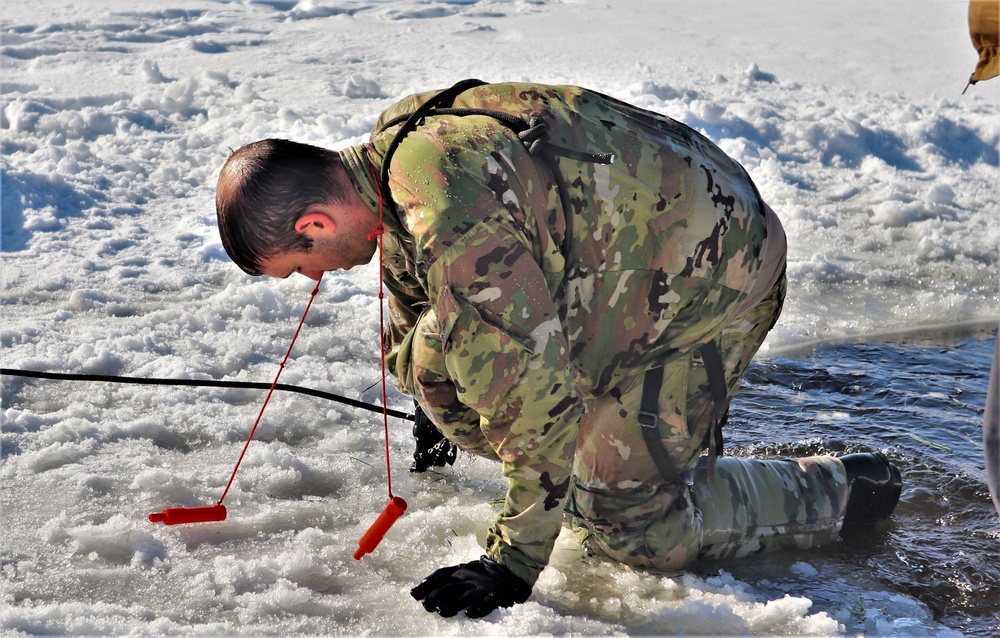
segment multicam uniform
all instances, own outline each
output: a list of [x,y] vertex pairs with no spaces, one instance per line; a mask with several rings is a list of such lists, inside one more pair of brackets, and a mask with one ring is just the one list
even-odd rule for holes
[[[783,546],[812,546],[836,537],[848,491],[842,463],[830,457],[768,462],[722,458],[711,481],[698,465],[709,431],[726,406],[715,406],[697,346],[713,340],[722,356],[729,399],[736,392],[744,369],[776,319],[784,296],[784,235],[773,213],[764,206],[744,170],[707,139],[678,122],[578,87],[496,83],[464,91],[453,106],[495,109],[546,124],[546,149],[533,156],[511,128],[487,115],[430,115],[405,137],[390,161],[389,186],[398,210],[386,207],[383,270],[390,293],[389,362],[402,390],[413,395],[445,436],[469,452],[501,460],[509,485],[504,505],[487,539],[487,554],[532,585],[546,563],[566,511],[585,546],[630,564],[675,570],[699,557],[728,557]],[[391,123],[434,95],[421,93],[402,100],[383,114],[370,142],[342,151],[349,175],[364,199],[378,209],[377,175],[398,126]],[[658,407],[659,439],[688,482],[668,482],[653,463],[637,421],[645,370],[665,365]]]

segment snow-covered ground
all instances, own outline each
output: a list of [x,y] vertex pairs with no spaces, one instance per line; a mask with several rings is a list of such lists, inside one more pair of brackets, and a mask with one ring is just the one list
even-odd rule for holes
[[[998,313],[1000,79],[962,90],[975,62],[962,1],[926,0],[808,2],[789,0],[513,0],[216,2],[207,0],[45,0],[2,5],[2,360],[3,367],[157,377],[271,381],[312,288],[307,280],[253,281],[228,262],[214,227],[215,178],[230,149],[263,137],[282,137],[334,147],[363,140],[380,111],[407,93],[446,86],[463,77],[581,84],[658,111],[701,129],[744,164],[785,224],[790,246],[790,292],[784,315],[765,347],[764,354],[789,351],[807,343],[942,325],[997,323]],[[3,594],[0,621],[7,632],[85,634],[165,633],[248,634],[844,633],[946,633],[920,604],[853,573],[817,575],[809,563],[796,563],[792,576],[829,585],[845,602],[817,611],[799,582],[782,598],[726,575],[667,577],[582,558],[565,537],[528,603],[479,621],[440,619],[424,612],[405,592],[433,568],[472,559],[504,486],[494,466],[465,458],[443,475],[409,476],[409,424],[392,423],[394,488],[411,506],[374,555],[353,561],[357,539],[386,502],[380,417],[317,399],[280,395],[273,401],[226,502],[231,514],[225,523],[169,528],[146,522],[147,511],[217,500],[262,399],[261,393],[39,381],[4,377],[0,502]],[[377,270],[328,275],[282,380],[375,402],[378,392]],[[394,392],[390,403],[406,410],[408,399]]]

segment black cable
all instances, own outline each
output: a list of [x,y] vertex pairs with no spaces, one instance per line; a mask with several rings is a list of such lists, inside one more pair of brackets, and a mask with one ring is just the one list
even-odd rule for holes
[[[75,374],[21,370],[8,368],[0,368],[0,375],[18,376],[34,378],[79,381],[90,381],[129,384],[187,386],[232,388],[243,389],[258,389],[267,390],[271,388],[271,383],[209,380],[145,378],[104,375]],[[378,413],[383,413],[383,407],[323,391],[280,383],[274,386],[276,390],[298,393],[329,400]],[[388,408],[385,412],[390,416],[413,422],[415,415]]]

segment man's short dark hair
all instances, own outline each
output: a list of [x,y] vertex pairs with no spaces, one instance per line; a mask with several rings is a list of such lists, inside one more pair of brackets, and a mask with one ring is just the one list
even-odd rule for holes
[[261,275],[262,261],[288,251],[309,251],[313,245],[311,239],[295,231],[295,223],[311,205],[340,203],[346,200],[342,161],[338,153],[320,147],[279,139],[265,139],[242,146],[230,155],[221,171],[216,196],[217,219],[221,240],[228,255],[242,270],[252,275]]

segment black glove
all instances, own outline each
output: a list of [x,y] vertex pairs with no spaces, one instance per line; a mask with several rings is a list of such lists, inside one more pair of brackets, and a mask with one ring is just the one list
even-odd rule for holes
[[482,618],[499,607],[510,607],[516,603],[521,603],[528,599],[533,588],[505,567],[483,555],[479,560],[461,565],[443,568],[436,571],[411,590],[411,595],[423,604],[427,611],[436,612],[443,617],[451,617],[464,610],[469,618]]
[[414,461],[410,468],[410,472],[424,472],[430,467],[441,467],[453,464],[457,455],[457,447],[446,439],[415,402],[415,408],[413,432],[416,448],[413,455]]

